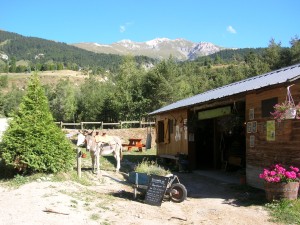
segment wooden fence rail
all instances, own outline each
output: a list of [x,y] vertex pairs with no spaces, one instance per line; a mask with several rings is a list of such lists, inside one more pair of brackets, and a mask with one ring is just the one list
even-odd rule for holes
[[[155,122],[136,121],[121,121],[119,122],[114,123],[96,122],[87,122],[73,123],[55,122],[56,124],[60,125],[61,128],[71,127],[82,130],[87,128],[87,125],[97,125],[92,127],[94,128],[98,128],[103,129],[108,126],[112,127],[116,127],[121,129],[125,127],[124,126],[124,125],[131,124],[139,124],[138,127],[144,127],[155,126]],[[126,129],[128,127],[126,126],[125,126]]]

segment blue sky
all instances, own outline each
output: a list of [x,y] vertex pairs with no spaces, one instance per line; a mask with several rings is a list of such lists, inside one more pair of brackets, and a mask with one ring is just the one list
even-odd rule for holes
[[141,42],[163,37],[171,39],[181,38],[195,42],[211,42],[219,46],[243,48],[252,47],[267,47],[273,37],[276,43],[281,42],[282,46],[290,47],[290,40],[296,36],[300,37],[300,0],[294,0],[164,0],[55,0],[0,0],[0,29],[28,36],[36,37],[68,43],[89,42],[96,42],[102,44],[110,44],[125,39]]

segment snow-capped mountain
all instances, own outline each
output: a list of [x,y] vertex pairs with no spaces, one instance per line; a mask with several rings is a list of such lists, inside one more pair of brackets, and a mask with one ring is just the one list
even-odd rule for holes
[[172,40],[167,38],[157,38],[152,40],[144,42],[134,42],[130,40],[122,40],[118,42],[113,43],[109,45],[105,45],[97,43],[77,43],[72,45],[87,50],[99,53],[113,54],[126,55],[130,54],[133,55],[142,55],[154,58],[162,59],[166,59],[171,56],[176,59],[181,60],[192,60],[200,56],[203,56],[215,53],[225,48],[218,46],[208,42],[202,42],[196,43],[182,39],[176,39]]

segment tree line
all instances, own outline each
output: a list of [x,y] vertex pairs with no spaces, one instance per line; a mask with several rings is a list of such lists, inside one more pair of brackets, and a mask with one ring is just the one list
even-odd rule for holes
[[[132,120],[141,120],[147,117],[148,113],[171,103],[218,87],[287,66],[300,63],[300,40],[296,37],[290,41],[291,47],[281,47],[281,43],[276,43],[274,39],[270,40],[269,47],[260,52],[249,51],[244,56],[227,52],[231,57],[223,58],[221,53],[212,57],[202,57],[194,61],[178,62],[171,57],[167,60],[163,60],[150,69],[141,68],[134,57],[130,56],[123,57],[120,65],[117,71],[103,74],[90,74],[88,78],[80,85],[76,86],[68,79],[61,79],[55,86],[45,85],[44,89],[49,102],[49,106],[55,120],[67,122],[96,121],[112,122]],[[14,89],[7,93],[1,92],[0,99],[0,111],[3,116],[10,116],[17,108],[24,93],[22,90]],[[7,84],[7,77],[1,75],[0,84],[0,88],[4,88]]]

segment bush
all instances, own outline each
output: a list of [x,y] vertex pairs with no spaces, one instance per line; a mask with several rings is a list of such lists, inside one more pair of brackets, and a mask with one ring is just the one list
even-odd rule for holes
[[163,168],[156,163],[158,162],[143,160],[142,162],[138,164],[135,168],[135,172],[144,173],[148,174],[148,175],[152,174],[162,176],[164,176],[171,173],[170,171]]
[[28,174],[38,172],[44,172],[49,173],[70,170],[73,165],[73,160],[75,157],[75,152],[70,141],[66,139],[65,135],[60,128],[56,125],[50,112],[48,101],[42,88],[37,74],[32,75],[29,83],[27,92],[23,98],[18,110],[13,117],[9,124],[8,128],[3,135],[2,141],[0,144],[0,157],[6,167],[14,167],[19,173]]

